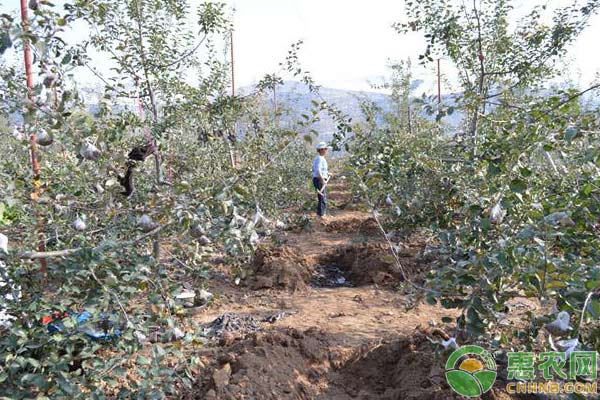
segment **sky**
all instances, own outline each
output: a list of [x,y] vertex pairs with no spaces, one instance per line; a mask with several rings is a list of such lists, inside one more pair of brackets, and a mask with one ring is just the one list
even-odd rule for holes
[[[404,0],[227,0],[227,4],[234,7],[236,74],[236,80],[244,84],[254,83],[266,72],[276,69],[278,61],[284,58],[291,43],[299,39],[304,40],[300,61],[312,74],[316,81],[323,86],[343,89],[370,90],[370,83],[380,82],[388,73],[386,66],[388,60],[412,59],[415,67],[419,55],[425,47],[424,39],[418,34],[400,35],[391,28],[392,23],[400,21],[404,18]],[[592,17],[590,25],[575,44],[568,57],[570,79],[583,85],[593,80],[595,73],[600,71],[600,53],[597,49],[597,39],[600,35],[600,15]],[[551,7],[569,4],[569,0],[523,0],[517,8],[516,14],[525,12],[534,4],[545,4]],[[430,81],[435,79],[434,67],[424,70],[416,65],[415,75]],[[453,70],[442,59],[442,72]],[[445,93],[453,89],[446,88]]]
[[[291,44],[299,40],[304,41],[300,54],[300,61],[303,67],[310,72],[317,83],[326,87],[351,90],[371,90],[371,83],[380,83],[388,73],[386,66],[389,60],[413,59],[415,78],[425,79],[432,89],[435,84],[435,73],[433,64],[427,69],[418,66],[416,60],[426,44],[420,34],[399,35],[391,27],[392,23],[403,20],[404,0],[225,0],[234,20],[235,81],[237,86],[253,85],[266,74],[277,71],[279,62],[284,59]],[[596,42],[600,34],[600,14],[591,18],[591,24],[574,45],[565,61],[568,66],[568,74],[562,76],[582,86],[589,84],[600,69],[600,53]],[[517,14],[522,13],[534,4],[545,4],[551,7],[567,4],[573,0],[520,0]],[[451,80],[453,70],[447,60],[441,60],[442,72],[447,74],[449,83],[441,89],[445,93],[453,91]],[[86,83],[93,82],[96,78],[88,71],[82,71],[77,78]],[[17,9],[17,0],[5,0],[1,11]],[[78,26],[73,37],[85,37],[85,30]],[[61,5],[65,0],[54,0],[54,4]],[[199,4],[201,0],[188,0],[193,4]]]
[[235,26],[234,43],[236,58],[236,73],[240,82],[249,83],[258,80],[265,71],[276,70],[278,62],[284,58],[291,43],[302,38],[303,42],[300,61],[304,67],[312,73],[317,82],[324,86],[345,89],[369,89],[368,79],[378,78],[386,73],[386,62],[388,58],[404,58],[409,55],[416,55],[425,43],[419,37],[403,38],[394,32],[391,25],[403,16],[403,2],[390,0],[237,0],[228,2],[235,7],[234,22]]

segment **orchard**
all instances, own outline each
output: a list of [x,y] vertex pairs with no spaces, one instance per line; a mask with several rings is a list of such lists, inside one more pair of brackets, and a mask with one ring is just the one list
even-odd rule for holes
[[[584,87],[560,81],[565,56],[599,11],[600,1],[568,1],[548,14],[544,6],[531,6],[517,22],[510,19],[517,0],[481,0],[461,2],[407,0],[393,27],[399,42],[408,35],[422,34],[424,45],[417,60],[391,61],[385,82],[373,89],[386,91],[389,108],[360,97],[360,119],[330,98],[302,62],[306,43],[293,42],[286,54],[272,54],[278,69],[244,90],[235,86],[232,61],[223,57],[234,43],[235,19],[226,3],[182,0],[23,1],[18,12],[1,13],[0,112],[0,398],[224,398],[403,398],[416,390],[422,398],[453,398],[447,383],[430,378],[453,345],[479,344],[501,361],[514,351],[537,351],[562,342],[567,350],[600,351],[600,130],[598,80]],[[329,217],[321,221],[314,214],[316,195],[309,176],[316,144],[324,139],[332,148]],[[452,65],[458,90],[447,96],[413,93],[414,68],[434,66],[440,57]],[[292,105],[277,97],[289,81],[301,82],[310,100]],[[100,83],[94,109],[77,79],[82,70]],[[428,376],[427,385],[410,387],[409,368]],[[335,129],[325,140],[319,126],[325,120]],[[85,37],[73,38],[74,29],[85,30]]]

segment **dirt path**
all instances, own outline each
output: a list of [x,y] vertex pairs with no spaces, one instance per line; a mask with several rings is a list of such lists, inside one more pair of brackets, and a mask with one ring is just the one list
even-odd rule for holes
[[[284,232],[276,236],[275,243],[267,244],[258,251],[253,264],[254,274],[238,287],[228,277],[212,280],[210,290],[220,295],[214,305],[193,319],[198,324],[209,325],[219,318],[226,318],[218,337],[219,346],[208,346],[202,353],[203,364],[194,398],[224,399],[455,399],[445,382],[438,346],[429,341],[432,326],[444,316],[453,314],[447,310],[425,304],[410,307],[410,301],[397,289],[401,283],[401,277],[394,264],[390,262],[388,248],[369,213],[358,210],[343,182],[330,186],[329,193],[334,207],[328,220],[322,223],[312,219],[310,228],[300,232]],[[401,254],[403,264],[409,272],[416,273],[428,269],[427,262],[420,257],[423,246],[416,244]]]

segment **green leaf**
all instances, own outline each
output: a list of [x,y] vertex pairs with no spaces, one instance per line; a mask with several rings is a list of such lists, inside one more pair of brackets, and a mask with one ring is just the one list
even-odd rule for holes
[[592,184],[588,183],[589,184],[584,185],[582,189],[581,188],[581,193],[587,197],[589,197],[594,190],[594,186]]
[[525,167],[521,167],[520,170],[520,172],[523,177],[527,177],[531,176],[533,172],[532,171],[531,169]]
[[382,262],[384,262],[392,265],[396,263],[396,260],[394,256],[390,255],[385,255],[380,258]]
[[12,47],[12,41],[8,32],[5,31],[0,34],[0,55],[1,55],[7,50]]
[[600,286],[600,281],[598,280],[590,280],[592,281],[587,281],[585,282],[585,286],[588,291],[590,291],[594,290]]
[[27,362],[32,366],[35,368],[39,368],[40,366],[40,365],[39,361],[35,359],[30,357],[31,358],[27,358]]
[[474,204],[469,207],[469,211],[472,216],[476,216],[480,214],[483,210],[478,204]]
[[480,224],[481,228],[485,231],[490,231],[488,230],[492,229],[492,225],[490,219],[488,218],[482,218]]
[[429,293],[428,293],[426,297],[426,302],[431,305],[435,305],[437,304],[437,300],[436,298],[433,294]]
[[496,176],[500,174],[501,172],[501,168],[496,165],[497,164],[489,163],[487,167],[487,172],[491,177]]
[[136,360],[136,363],[140,365],[151,365],[151,360],[148,358],[144,356],[138,356]]
[[75,390],[74,386],[69,383],[69,381],[62,377],[58,377],[57,380],[60,389],[65,393],[70,396],[72,396],[75,394]]
[[233,187],[233,190],[238,194],[244,198],[248,198],[252,195],[251,194],[246,188],[241,185],[238,184]]
[[62,58],[61,63],[61,64],[65,65],[70,63],[72,58],[71,54],[68,53]]
[[564,139],[570,142],[579,135],[579,131],[577,128],[573,127],[570,127],[566,129]]
[[511,191],[515,192],[516,193],[522,193],[527,190],[527,186],[526,182],[520,179],[515,179],[511,181],[510,186]]

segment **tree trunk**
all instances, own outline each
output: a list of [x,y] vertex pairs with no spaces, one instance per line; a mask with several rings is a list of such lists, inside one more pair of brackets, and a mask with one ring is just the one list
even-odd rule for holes
[[[471,130],[472,142],[472,160],[474,161],[477,156],[477,151],[478,127],[480,107],[485,114],[485,102],[483,99],[485,76],[485,69],[482,40],[481,27],[481,22],[479,12],[477,8],[476,0],[473,0],[473,9],[476,17],[478,37],[478,55],[480,70],[478,90],[478,99],[474,108],[474,114],[472,120]],[[483,100],[483,105],[481,104]]]
[[[148,91],[153,119],[155,126],[158,122],[158,112],[153,88],[150,81],[147,59],[143,41],[142,20],[142,8],[138,0],[136,2],[137,13],[136,16],[137,24],[138,38],[140,49],[140,55],[142,67],[144,75],[146,90]],[[154,155],[156,180],[158,185],[162,184],[161,161],[160,153],[153,136],[152,140],[154,148]]]
[[[142,21],[142,8],[140,4],[140,0],[136,0],[137,16],[137,27],[140,50],[140,55],[143,72],[147,90],[150,100],[154,126],[158,123],[158,112],[153,88],[150,81],[148,66],[143,40]],[[155,170],[157,185],[162,185],[161,162],[160,153],[154,137],[152,137],[153,153],[155,165]],[[160,258],[160,234],[157,232],[154,238],[153,247],[153,255],[156,261],[158,262]]]
[[[29,39],[23,38],[24,60],[26,74],[27,94],[28,101],[33,105],[35,101],[33,92],[34,88],[33,72],[32,67],[32,54]],[[30,144],[31,162],[33,173],[33,181],[34,191],[31,198],[35,201],[39,198],[40,176],[40,169],[37,156],[37,135],[33,132],[30,136]],[[36,211],[38,222],[38,231],[39,251],[44,253],[45,249],[44,229],[45,222],[42,216]],[[20,4],[21,8],[21,16],[23,33],[27,33],[29,30],[28,7],[27,0],[21,0]],[[40,262],[42,273],[45,277],[47,269],[47,262],[43,258]],[[25,123],[23,127],[25,134],[26,132]]]

